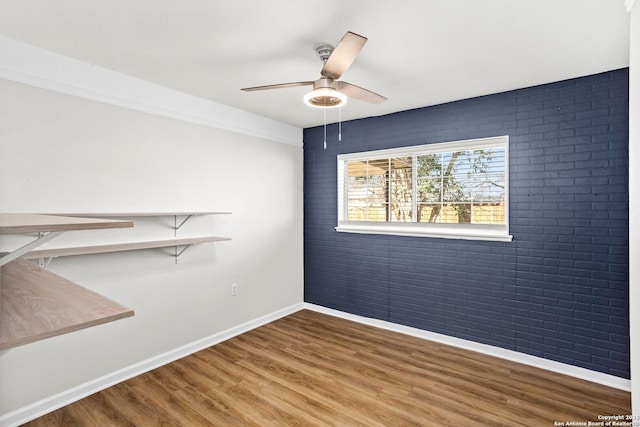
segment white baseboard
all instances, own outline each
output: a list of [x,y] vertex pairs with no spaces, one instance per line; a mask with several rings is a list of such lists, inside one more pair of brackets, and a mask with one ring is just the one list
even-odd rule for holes
[[9,413],[0,416],[0,427],[11,427],[18,426],[111,386],[169,363],[256,328],[296,312],[304,308],[304,303],[299,303],[258,318],[216,334],[188,344],[88,382]]
[[473,351],[535,367],[571,376],[625,391],[631,391],[631,381],[626,379],[550,360],[510,350],[466,340],[380,320],[359,316],[312,304],[305,303],[303,308],[372,326],[416,337]]

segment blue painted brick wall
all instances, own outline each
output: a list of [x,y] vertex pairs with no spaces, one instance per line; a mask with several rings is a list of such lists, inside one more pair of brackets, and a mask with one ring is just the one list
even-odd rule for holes
[[[342,123],[342,142],[337,142],[337,124],[327,126],[328,149],[323,150],[323,127],[304,130],[305,218],[305,301],[343,311],[501,347],[629,379],[628,284],[628,69],[621,70],[383,116]],[[515,238],[511,243],[337,233],[336,154],[494,136],[510,136],[510,230]]]

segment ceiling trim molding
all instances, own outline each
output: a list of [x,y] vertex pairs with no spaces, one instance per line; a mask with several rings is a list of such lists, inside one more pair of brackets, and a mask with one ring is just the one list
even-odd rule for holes
[[624,2],[627,12],[629,12],[630,13],[636,1],[637,0],[625,0],[625,4]]
[[0,78],[40,88],[138,111],[232,132],[292,145],[302,147],[303,129],[252,113],[181,92],[42,49],[4,37],[0,37]]

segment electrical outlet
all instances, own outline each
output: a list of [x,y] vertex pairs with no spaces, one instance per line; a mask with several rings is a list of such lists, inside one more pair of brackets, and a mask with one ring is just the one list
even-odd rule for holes
[[232,284],[231,287],[231,294],[232,296],[236,296],[238,292],[237,285],[238,284]]

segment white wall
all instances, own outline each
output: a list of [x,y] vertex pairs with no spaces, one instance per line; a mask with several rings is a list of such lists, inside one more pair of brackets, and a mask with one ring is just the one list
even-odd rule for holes
[[638,261],[640,257],[640,6],[636,0],[631,12],[630,71],[630,130],[629,153],[629,168],[630,172],[629,185],[630,217],[630,232],[629,236],[630,244],[630,314],[631,356],[632,403],[634,415],[640,415],[640,310],[640,265]]
[[[135,317],[33,343],[0,353],[0,421],[2,416],[153,357],[302,302],[303,298],[303,189],[302,147],[153,115],[0,79],[0,212],[110,212],[214,210],[233,211],[232,215],[193,218],[185,226],[184,235],[214,234],[231,237],[233,241],[205,244],[189,249],[177,266],[165,249],[53,259],[49,269],[135,310]],[[133,230],[107,230],[70,233],[51,242],[51,246],[77,241],[87,244],[114,239],[171,238],[173,218],[140,219]],[[0,237],[0,250],[16,243],[14,238]],[[240,294],[232,298],[229,285],[237,282]]]

